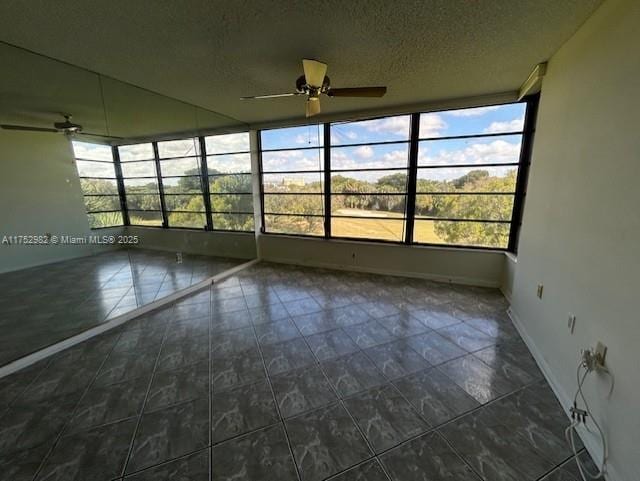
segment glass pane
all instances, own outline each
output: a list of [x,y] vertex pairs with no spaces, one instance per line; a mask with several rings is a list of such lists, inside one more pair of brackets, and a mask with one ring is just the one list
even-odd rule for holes
[[160,163],[160,168],[163,176],[177,176],[200,175],[200,159],[196,156],[191,158],[180,158],[168,160],[162,160]]
[[75,141],[72,141],[73,148],[75,157],[79,159],[106,161],[113,161],[111,146]]
[[408,168],[408,155],[409,147],[407,143],[402,144],[368,145],[353,147],[342,147],[332,148],[331,155],[331,169],[369,169],[392,168],[396,167],[401,168]]
[[253,213],[253,199],[251,194],[232,194],[230,195],[210,195],[212,212],[227,213],[225,212],[238,213]]
[[294,174],[284,173],[282,174],[263,174],[263,187],[265,192],[286,192],[303,193],[312,192],[323,193],[323,173],[310,173]]
[[104,227],[119,226],[123,225],[122,213],[119,211],[115,212],[105,212],[94,214],[87,214],[90,228],[99,228]]
[[168,194],[177,193],[202,193],[201,176],[191,176],[189,177],[163,177],[163,184],[164,192]]
[[173,210],[194,211],[199,212],[205,210],[203,197],[200,193],[196,195],[165,195],[165,205],[168,210]]
[[206,214],[202,213],[195,213],[191,212],[187,213],[179,212],[168,213],[168,221],[169,227],[182,227],[200,229],[204,229],[206,225]]
[[228,175],[209,177],[209,183],[210,193],[251,193],[252,191],[251,174],[231,174]]
[[114,165],[111,163],[97,162],[77,160],[76,163],[79,177],[109,178],[115,178],[115,174]]
[[420,138],[425,138],[496,133],[519,132],[523,129],[526,104],[522,103],[509,104],[453,110],[421,114],[420,121]]
[[228,134],[205,137],[205,142],[207,154],[216,154],[242,152],[246,152],[250,151],[250,146],[249,133],[247,132]]
[[199,155],[199,142],[197,138],[191,138],[189,139],[184,139],[169,141],[158,142],[158,152],[160,158],[175,157],[182,157]]
[[84,194],[106,194],[117,195],[118,193],[117,181],[108,179],[80,179],[80,183],[81,189]]
[[410,115],[403,115],[362,121],[335,123],[331,123],[331,141],[332,145],[345,145],[361,143],[383,142],[394,141],[404,141],[409,139],[410,123]]
[[425,217],[432,217],[456,219],[491,220],[511,220],[513,208],[514,196],[510,195],[416,195],[416,218]]
[[84,199],[85,207],[88,212],[103,211],[118,211],[121,209],[119,196],[85,196]]
[[348,218],[332,217],[331,222],[331,231],[333,237],[347,237],[396,241],[400,242],[404,240],[404,231],[405,221],[402,219],[381,219],[359,218],[358,219]]
[[127,204],[127,208],[131,210],[161,210],[160,199],[159,195],[155,194],[151,195],[127,194],[126,198]]
[[250,214],[212,214],[213,218],[213,228],[219,230],[253,231],[254,231],[254,217]]
[[266,232],[275,233],[284,233],[320,236],[324,236],[324,221],[323,217],[296,216],[280,215],[265,215],[265,228]]
[[264,199],[264,208],[266,213],[306,214],[315,214],[322,215],[324,212],[324,195],[291,195],[265,194]]
[[487,164],[502,163],[519,163],[522,135],[511,135],[486,138],[454,139],[447,140],[421,141],[419,145],[418,166],[437,165]]
[[405,192],[407,188],[407,171],[403,169],[398,171],[374,171],[342,172],[333,174],[331,178],[331,189],[332,193],[350,192],[353,193],[366,193],[379,192],[383,193],[390,192]]
[[263,150],[278,149],[292,149],[304,147],[318,147],[323,145],[323,129],[320,124],[306,126],[276,129],[264,130],[260,132],[261,138],[261,146]]
[[324,151],[320,149],[312,149],[310,150],[292,150],[269,152],[262,152],[262,166],[263,172],[303,171],[319,171],[324,169]]
[[417,176],[417,193],[446,192],[515,192],[516,187],[517,167],[479,167],[477,168],[458,168],[418,169]]
[[157,177],[155,161],[146,161],[144,162],[137,162],[125,163],[121,164],[121,168],[122,172],[124,178]]
[[414,226],[414,242],[421,243],[478,246],[485,247],[504,248],[508,248],[508,243],[510,224],[506,223],[492,223],[445,221],[421,220],[416,219]]
[[207,163],[209,174],[226,173],[251,173],[251,156],[248,154],[233,154],[213,156],[207,157]]
[[377,217],[403,217],[405,214],[405,209],[406,195],[332,195],[331,205],[332,215],[340,216]]
[[140,144],[121,146],[118,147],[119,156],[121,162],[125,162],[139,160],[150,160],[154,159],[153,147],[151,143],[143,143],[145,144]]
[[143,193],[158,193],[158,187],[157,180],[149,179],[124,179],[123,181],[125,189],[127,196],[130,194]]
[[162,212],[155,212],[151,211],[147,212],[133,211],[129,211],[130,225],[153,226],[162,226]]

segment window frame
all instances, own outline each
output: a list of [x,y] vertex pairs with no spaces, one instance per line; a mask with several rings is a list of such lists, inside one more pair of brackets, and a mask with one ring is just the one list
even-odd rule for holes
[[[406,171],[408,176],[405,196],[404,239],[399,241],[373,238],[334,236],[331,231],[331,219],[339,216],[332,216],[331,203],[332,194],[331,185],[331,176],[346,169],[331,170],[331,147],[350,147],[406,143],[406,141],[390,141],[355,143],[346,145],[341,144],[331,145],[331,122],[321,123],[323,130],[323,145],[308,148],[324,150],[324,172],[323,192],[316,195],[324,195],[325,204],[324,213],[324,236],[308,234],[270,232],[265,222],[265,201],[264,174],[269,174],[263,167],[262,133],[268,129],[258,130],[259,179],[261,212],[261,233],[265,235],[331,239],[335,240],[458,249],[465,249],[508,252],[517,253],[519,235],[526,192],[539,99],[539,93],[514,102],[506,102],[470,107],[468,108],[508,105],[521,103],[525,105],[523,130],[495,133],[484,133],[434,137],[421,137],[419,131],[421,114],[464,109],[464,107],[410,113],[409,154],[407,169],[374,169],[373,170]],[[509,220],[477,219],[448,219],[444,218],[424,219],[431,220],[483,223],[509,224],[507,243],[505,247],[442,243],[415,242],[414,237],[416,217],[416,196],[425,194],[417,191],[418,172],[422,169],[443,169],[452,167],[467,168],[498,167],[517,167],[514,191],[504,192],[453,192],[448,195],[504,195],[513,196],[513,203]],[[521,142],[518,161],[509,163],[423,165],[418,165],[419,143],[427,141],[458,140],[481,138],[489,138],[510,135],[521,135]],[[396,114],[357,120],[373,120],[391,117],[402,114]],[[267,152],[292,149],[268,149]],[[352,169],[348,172],[360,170],[372,170],[372,169]]]

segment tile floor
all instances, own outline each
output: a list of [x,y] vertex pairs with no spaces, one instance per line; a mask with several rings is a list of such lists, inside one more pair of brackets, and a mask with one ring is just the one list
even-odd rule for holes
[[127,312],[205,279],[242,262],[241,260],[213,257],[184,255],[182,264],[176,264],[175,254],[148,250],[121,250],[27,269],[0,275],[0,366],[99,324],[105,320]]
[[507,316],[505,299],[496,290],[444,285],[426,281],[292,267],[261,263],[206,291],[191,296],[166,309],[139,318],[0,381],[0,480],[185,481],[231,480],[316,481],[515,480],[578,481],[579,477],[562,433],[568,420]]

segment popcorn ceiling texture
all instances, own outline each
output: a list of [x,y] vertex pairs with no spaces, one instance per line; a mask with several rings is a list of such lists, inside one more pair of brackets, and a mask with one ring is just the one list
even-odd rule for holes
[[563,44],[600,4],[601,0],[546,0],[471,2],[464,0],[391,1],[387,0],[350,1],[330,0],[321,2],[237,0],[218,1],[202,0],[138,2],[127,0],[96,1],[62,0],[55,2],[34,0],[26,7],[24,2],[4,1],[0,7],[0,40],[5,41],[250,123],[301,117],[303,99],[291,98],[258,102],[241,102],[239,96],[290,91],[302,70],[300,60],[306,56],[327,62],[333,86],[388,85],[389,93],[382,99],[325,99],[322,108],[328,114],[511,91],[517,89],[535,64],[548,59]]

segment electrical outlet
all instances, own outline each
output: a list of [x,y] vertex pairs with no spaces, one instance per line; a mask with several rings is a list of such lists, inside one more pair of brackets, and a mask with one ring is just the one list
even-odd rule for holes
[[571,335],[572,334],[575,333],[574,332],[576,320],[576,316],[572,314],[569,314],[568,321],[567,325]]
[[543,295],[543,291],[544,287],[542,284],[538,284],[537,289],[537,297],[541,299]]
[[602,342],[598,341],[596,345],[595,352],[596,359],[599,365],[603,367],[604,367],[607,352],[607,348]]

